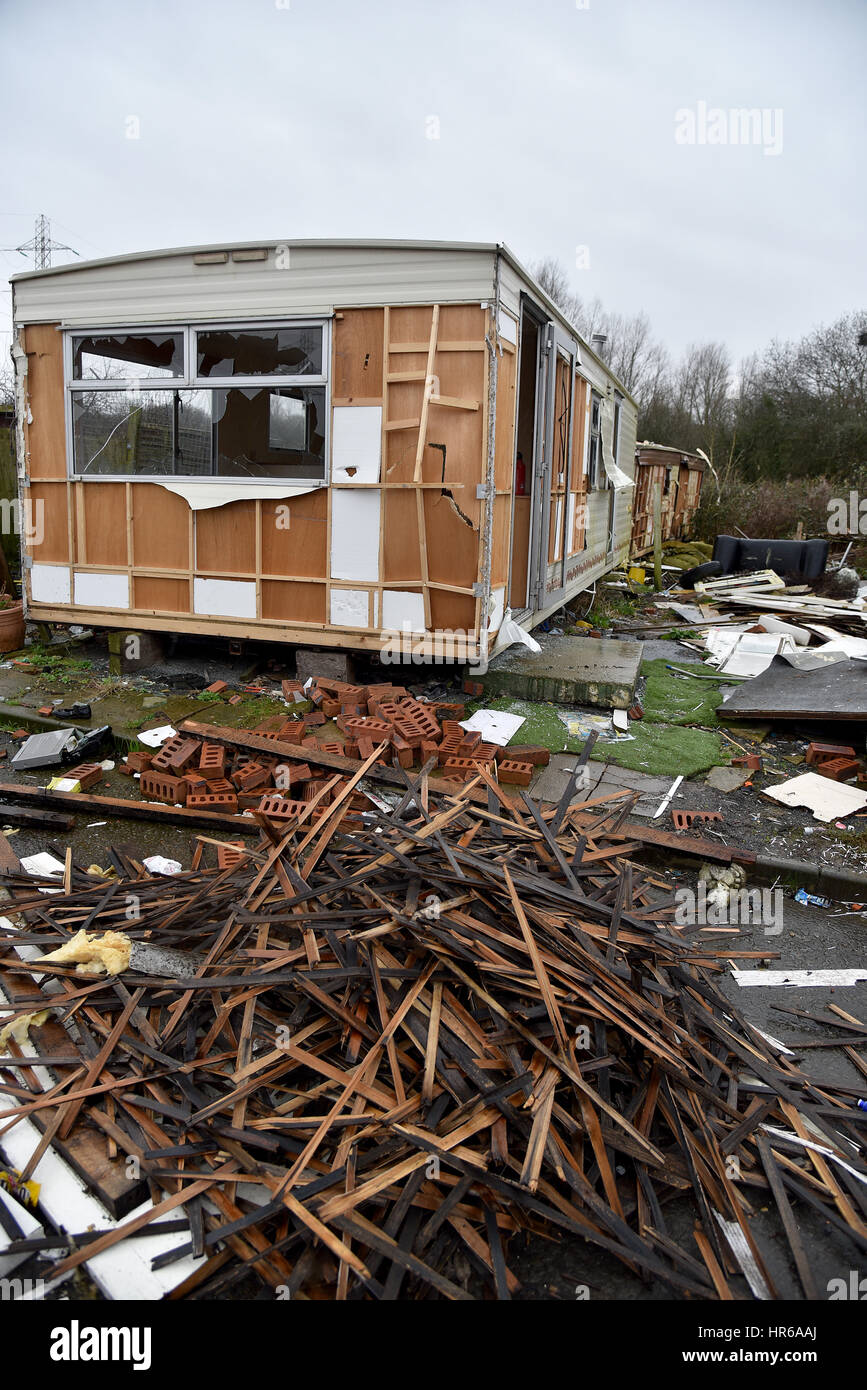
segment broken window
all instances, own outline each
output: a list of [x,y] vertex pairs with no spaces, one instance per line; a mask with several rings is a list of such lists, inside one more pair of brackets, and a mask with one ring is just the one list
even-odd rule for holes
[[183,332],[166,332],[162,333],[126,333],[122,334],[75,336],[72,340],[73,361],[72,374],[74,380],[114,382],[141,381],[165,378],[181,378],[184,374]]
[[155,331],[128,330],[111,334],[71,335],[71,432],[74,472],[80,475],[323,480],[326,474],[327,349],[325,324],[306,324]]
[[237,330],[215,329],[199,330],[196,335],[197,377],[212,378],[272,376],[286,377],[322,375],[322,328],[318,326],[272,327]]

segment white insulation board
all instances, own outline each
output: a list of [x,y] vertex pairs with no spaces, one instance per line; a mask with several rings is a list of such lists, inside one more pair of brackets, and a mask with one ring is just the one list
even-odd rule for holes
[[380,483],[380,471],[382,428],[382,406],[335,406],[333,411],[332,434],[332,481],[336,483]]
[[332,491],[331,508],[331,579],[376,583],[379,579],[380,489],[337,489]]

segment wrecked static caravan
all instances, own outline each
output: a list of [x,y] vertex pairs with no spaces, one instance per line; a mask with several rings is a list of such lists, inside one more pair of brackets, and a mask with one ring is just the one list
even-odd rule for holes
[[636,404],[507,250],[495,244],[297,241],[284,243],[155,251],[22,274],[13,278],[19,483],[27,526],[23,547],[26,612],[35,620],[381,651],[420,650],[423,634],[431,653],[484,662],[508,608],[525,628],[539,621],[629,555]]
[[634,480],[632,554],[637,555],[653,546],[653,518],[654,490],[658,482],[662,482],[661,521],[663,541],[683,538],[689,535],[692,523],[700,504],[705,462],[698,454],[646,441],[636,446]]

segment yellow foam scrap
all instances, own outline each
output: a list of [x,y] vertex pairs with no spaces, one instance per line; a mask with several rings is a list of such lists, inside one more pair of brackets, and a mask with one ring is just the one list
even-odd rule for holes
[[3,1028],[0,1032],[0,1052],[6,1052],[10,1036],[19,1046],[23,1046],[29,1039],[29,1031],[31,1027],[38,1027],[45,1023],[50,1015],[50,1010],[43,1010],[18,1016]]
[[115,975],[127,969],[129,965],[132,943],[124,933],[108,931],[99,936],[92,935],[81,929],[68,941],[54,951],[40,958],[42,962],[52,961],[58,964],[76,964],[76,974],[93,976],[102,974]]
[[53,777],[48,783],[47,790],[57,790],[70,793],[78,793],[82,790],[80,780],[61,776],[59,777]]

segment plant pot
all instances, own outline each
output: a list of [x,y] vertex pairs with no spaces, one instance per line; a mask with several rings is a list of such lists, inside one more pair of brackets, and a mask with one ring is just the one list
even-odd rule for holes
[[0,652],[4,653],[16,650],[23,646],[25,637],[25,624],[22,601],[18,600],[8,607],[0,610]]

